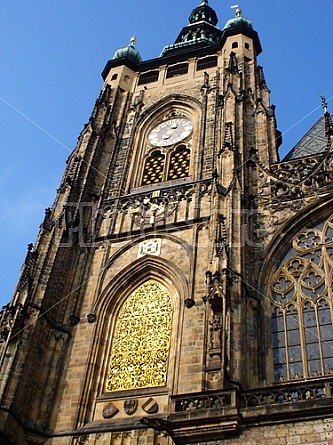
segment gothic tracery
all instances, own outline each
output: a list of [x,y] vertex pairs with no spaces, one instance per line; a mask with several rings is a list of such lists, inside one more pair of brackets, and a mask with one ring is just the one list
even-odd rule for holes
[[333,372],[333,329],[332,325],[333,295],[332,287],[333,267],[333,214],[326,221],[313,228],[303,230],[295,236],[292,247],[287,254],[283,263],[275,274],[271,285],[273,314],[272,322],[273,349],[275,380],[285,380],[329,374]]

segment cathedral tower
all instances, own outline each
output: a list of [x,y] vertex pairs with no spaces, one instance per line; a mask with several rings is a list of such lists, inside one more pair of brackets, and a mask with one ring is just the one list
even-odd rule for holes
[[332,158],[331,152],[332,120],[327,110],[321,124],[325,145],[302,159],[295,154],[282,163],[277,155],[281,139],[262,68],[256,63],[262,47],[252,24],[240,11],[219,30],[216,13],[205,0],[191,12],[188,22],[172,45],[166,46],[158,58],[143,62],[133,39],[127,47],[118,50],[102,71],[104,85],[68,163],[53,206],[47,210],[36,242],[29,249],[13,299],[1,312],[0,440],[5,445],[44,444],[50,445],[89,444],[111,445],[216,443],[285,444],[288,436],[296,443],[310,443],[301,431],[309,431],[314,442],[326,443],[333,431],[331,415],[333,382],[332,278],[333,274]]

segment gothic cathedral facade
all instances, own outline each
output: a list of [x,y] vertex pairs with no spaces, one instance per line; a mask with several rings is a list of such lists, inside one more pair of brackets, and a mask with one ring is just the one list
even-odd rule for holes
[[194,9],[173,45],[165,47],[159,58],[143,62],[133,43],[117,51],[102,73],[104,85],[68,163],[53,207],[47,210],[35,245],[30,245],[13,299],[1,312],[0,441],[2,445],[128,445],[247,444],[252,445],[333,444],[333,267],[332,120],[326,109],[323,117],[282,162],[277,154],[281,139],[262,68],[256,63],[261,47],[257,32],[239,9],[220,31],[215,11],[204,0]]

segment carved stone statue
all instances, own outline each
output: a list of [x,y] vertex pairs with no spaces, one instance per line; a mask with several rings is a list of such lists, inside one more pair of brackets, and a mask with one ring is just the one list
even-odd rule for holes
[[213,321],[210,322],[211,327],[210,328],[210,332],[211,348],[214,349],[221,348],[221,336],[222,326],[221,317],[219,316],[214,316]]

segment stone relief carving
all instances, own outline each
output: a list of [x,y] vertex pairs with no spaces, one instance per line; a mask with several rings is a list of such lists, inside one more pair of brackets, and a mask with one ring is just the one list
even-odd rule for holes
[[139,244],[138,258],[140,258],[145,255],[150,255],[159,256],[161,253],[161,239],[149,239],[144,241]]
[[260,212],[261,222],[261,229],[257,232],[258,239],[266,238],[268,242],[283,223],[320,197],[324,196],[332,192],[333,172],[333,154],[328,151],[321,154],[272,165],[270,170],[261,165],[257,158],[254,160],[258,168],[258,208]]
[[192,184],[187,186],[179,187],[175,187],[171,189],[167,189],[157,190],[142,194],[129,196],[121,200],[120,205],[120,212],[125,212],[129,214],[137,226],[153,225],[158,222],[164,220],[176,211],[179,202],[183,200],[188,200],[190,201],[195,190]]

